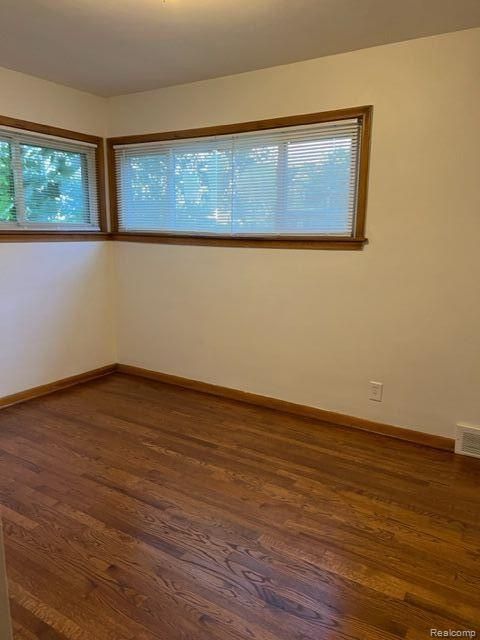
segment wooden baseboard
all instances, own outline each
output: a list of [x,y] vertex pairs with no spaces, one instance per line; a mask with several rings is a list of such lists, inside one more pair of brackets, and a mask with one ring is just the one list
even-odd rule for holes
[[403,428],[313,407],[294,403],[270,397],[204,382],[123,364],[117,364],[117,371],[122,373],[155,380],[160,382],[239,401],[258,406],[277,410],[304,417],[312,418],[320,421],[362,430],[426,446],[449,451],[454,451],[454,440],[449,438],[425,433],[406,428]]
[[117,372],[155,380],[164,383],[243,402],[261,407],[272,409],[333,424],[362,430],[426,446],[449,451],[454,451],[454,443],[453,439],[381,423],[339,413],[299,404],[231,388],[124,364],[113,364],[106,366],[0,398],[0,409],[85,382]]
[[62,389],[92,380],[112,373],[117,370],[117,364],[112,364],[103,367],[88,371],[83,373],[58,380],[54,382],[28,389],[8,396],[0,397],[0,408],[3,408],[38,397],[49,394]]

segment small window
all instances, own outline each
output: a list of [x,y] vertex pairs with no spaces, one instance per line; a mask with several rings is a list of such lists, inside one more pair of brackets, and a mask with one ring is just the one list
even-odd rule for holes
[[181,139],[173,139],[177,134],[165,134],[169,139],[150,142],[110,143],[114,153],[115,181],[117,189],[118,231],[126,233],[156,233],[179,236],[198,237],[288,239],[334,239],[345,240],[363,238],[366,168],[360,165],[367,162],[365,116],[371,112],[365,109],[360,115],[298,125],[290,124],[281,124],[260,130],[226,134],[189,136],[187,132],[179,132]]
[[100,231],[97,190],[96,167],[96,153],[97,145],[85,142],[66,140],[52,136],[19,132],[14,129],[0,128],[0,231],[20,231],[25,230],[54,231],[59,230]]

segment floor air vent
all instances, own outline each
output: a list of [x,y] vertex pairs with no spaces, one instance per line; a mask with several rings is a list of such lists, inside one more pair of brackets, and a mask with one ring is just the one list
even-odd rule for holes
[[458,424],[457,429],[455,445],[455,452],[459,454],[480,458],[480,427],[475,427],[463,424]]

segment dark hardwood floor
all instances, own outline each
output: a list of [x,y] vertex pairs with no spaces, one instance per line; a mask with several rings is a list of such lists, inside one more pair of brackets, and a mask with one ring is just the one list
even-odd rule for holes
[[0,489],[15,640],[344,640],[429,639],[431,629],[480,630],[480,461],[378,436],[300,418],[116,373],[108,377],[0,411]]

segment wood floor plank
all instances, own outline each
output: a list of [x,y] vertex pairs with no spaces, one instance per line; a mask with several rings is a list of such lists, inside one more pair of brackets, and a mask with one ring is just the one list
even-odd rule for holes
[[15,640],[386,640],[430,638],[430,628],[480,631],[480,463],[453,454],[257,407],[122,374],[113,375],[0,411],[0,513],[3,517]]

